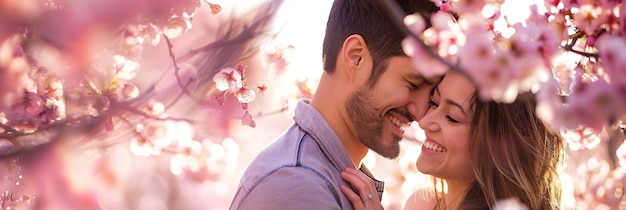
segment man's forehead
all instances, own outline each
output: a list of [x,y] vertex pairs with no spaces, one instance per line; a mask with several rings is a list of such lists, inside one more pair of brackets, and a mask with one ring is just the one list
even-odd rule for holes
[[438,84],[441,80],[443,75],[439,75],[428,77],[428,78],[423,75],[418,71],[414,69],[408,74],[408,77],[412,79],[413,80],[420,81],[429,85],[434,85]]

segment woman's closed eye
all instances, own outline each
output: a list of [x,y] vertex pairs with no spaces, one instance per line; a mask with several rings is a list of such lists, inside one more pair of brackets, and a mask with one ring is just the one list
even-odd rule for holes
[[[459,121],[454,118],[449,114],[446,114],[445,116],[446,120],[447,120],[454,123],[459,123]],[[439,107],[439,103],[438,103],[435,101],[431,99],[428,102],[428,104],[432,107]]]
[[431,99],[428,101],[428,104],[431,106],[437,107],[440,105],[438,103]]
[[409,82],[410,89],[415,90],[419,88],[420,86],[421,85],[417,83]]
[[453,118],[448,114],[445,115],[445,116],[448,121],[455,123],[459,123],[459,121]]

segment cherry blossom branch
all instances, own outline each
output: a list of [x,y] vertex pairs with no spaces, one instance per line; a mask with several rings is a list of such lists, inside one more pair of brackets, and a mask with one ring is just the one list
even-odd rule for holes
[[597,59],[599,57],[598,53],[594,53],[586,52],[574,49],[568,48],[564,48],[565,50],[578,54],[582,56],[588,57],[592,57]]
[[0,124],[0,128],[4,129],[6,133],[12,133],[19,132],[13,128],[12,127],[5,124]]
[[41,132],[53,129],[57,129],[63,125],[67,124],[68,123],[67,119],[62,121],[58,121],[54,123],[45,125],[39,126],[35,132],[25,132],[16,130],[11,128],[14,132],[1,133],[0,135],[0,139],[6,139],[10,141],[12,142],[10,143],[16,144],[17,142],[16,138],[24,136],[28,136],[36,134],[40,132]]
[[394,24],[400,30],[405,34],[415,39],[422,49],[426,51],[428,55],[447,66],[451,70],[455,71],[464,75],[469,79],[473,80],[473,78],[468,76],[466,72],[457,65],[450,62],[436,53],[433,49],[429,46],[416,34],[410,31],[405,25],[403,21],[404,17],[401,15],[405,13],[396,3],[392,1],[382,0],[378,0],[379,4],[387,11],[387,13],[392,20]]
[[[53,136],[58,136],[67,129],[87,133],[95,129],[99,129],[109,118],[120,110],[131,110],[131,105],[142,99],[148,94],[143,95],[128,101],[118,102],[109,99],[112,103],[105,109],[96,116],[85,116],[62,120],[49,124],[38,126],[34,132],[26,132],[17,130],[5,124],[0,124],[0,127],[10,132],[0,133],[0,139],[7,139],[14,145],[20,145],[24,139],[19,138],[41,134],[44,134],[49,131],[57,132],[51,137],[46,137],[49,141],[42,143],[46,145],[51,144],[55,144],[58,138]],[[42,145],[37,145],[29,147],[20,148],[16,151],[4,154],[0,154],[0,159],[29,152],[32,147],[39,147]],[[151,92],[154,87],[147,89],[147,92]],[[132,113],[143,113],[138,111]]]
[[[185,92],[183,91],[181,91],[170,103],[165,106],[165,110],[167,110],[177,103],[180,99],[181,98],[185,95]],[[184,88],[188,88],[189,86],[193,81],[191,80],[186,83],[188,84],[184,86]]]
[[566,45],[562,46],[561,47],[565,50],[575,53],[582,56],[588,57],[592,57],[596,59],[599,57],[598,53],[594,53],[586,52],[574,49],[575,44],[577,43],[579,39],[584,37],[585,35],[585,33],[581,31],[580,31],[570,36],[570,38],[571,42]]
[[[137,133],[135,128],[136,124],[133,123],[128,120],[127,117],[118,115],[121,120],[129,125],[128,127],[119,127],[122,128],[128,128],[123,130],[115,130],[115,133],[109,132],[103,132],[99,134],[101,135],[96,135],[92,136],[86,135],[83,140],[82,140],[75,146],[79,146],[80,142],[86,145],[88,144],[88,147],[103,148],[107,148],[129,140],[128,135]],[[102,138],[99,136],[104,136],[106,139],[106,141],[93,141],[94,138]],[[119,136],[119,138],[114,138],[113,135]]]
[[179,57],[179,60],[185,60],[199,53],[208,51],[214,49],[244,43],[248,41],[253,39],[259,35],[259,32],[255,31],[262,26],[260,25],[263,24],[272,16],[268,15],[259,20],[254,22],[249,26],[245,27],[238,35],[231,39],[220,39],[217,41],[212,42],[202,47],[195,49],[190,50],[186,55]]
[[[8,134],[0,134],[0,138],[8,139],[13,145],[19,145],[20,137],[30,136],[42,133],[48,131],[54,131],[53,135],[45,138],[49,141],[43,143],[27,147],[20,148],[15,151],[0,154],[0,160],[24,154],[37,154],[41,151],[54,145],[58,142],[64,131],[65,133],[67,128],[72,129],[72,131],[88,131],[102,124],[106,119],[107,114],[101,113],[100,115],[93,117],[82,117],[66,120],[62,120],[51,124],[39,126],[35,132],[19,132]],[[74,127],[67,126],[80,122],[80,125]]]
[[179,118],[171,117],[161,118],[154,116],[152,116],[146,113],[131,107],[123,107],[123,109],[137,115],[150,119],[160,121],[172,120],[175,121],[182,121],[187,122],[191,124],[195,123],[195,121],[189,119],[183,118]]
[[173,51],[173,46],[170,40],[167,36],[163,35],[163,37],[167,44],[169,55],[172,61],[174,67],[175,75],[177,82],[183,93],[198,103],[202,105],[207,105],[211,104],[210,101],[204,100],[201,98],[199,98],[192,93],[191,92],[187,87],[189,85],[185,85],[182,83],[184,83],[181,76],[180,75],[180,68],[177,63],[177,60]]
[[585,36],[585,33],[584,33],[580,31],[571,35],[570,38],[571,42],[564,46],[564,48],[573,48],[573,47],[577,42],[579,39]]

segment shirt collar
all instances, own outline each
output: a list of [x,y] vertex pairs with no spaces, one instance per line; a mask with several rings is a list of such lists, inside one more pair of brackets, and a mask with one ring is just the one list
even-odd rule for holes
[[[323,116],[313,107],[309,104],[311,100],[305,99],[300,99],[296,106],[294,118],[296,124],[303,130],[313,137],[320,147],[320,148],[325,154],[336,169],[341,172],[348,167],[356,168],[353,163],[350,157],[339,138]],[[375,186],[380,198],[382,198],[382,194],[384,189],[384,182],[377,180],[368,168],[362,164],[359,170],[361,171],[369,177],[375,182]]]
[[294,119],[296,124],[303,130],[313,137],[313,139],[317,142],[321,149],[330,160],[334,167],[339,171],[343,171],[345,168],[350,167],[355,168],[355,167],[347,151],[334,131],[323,116],[313,107],[309,104],[310,100],[306,99],[302,99],[298,101],[295,111]]

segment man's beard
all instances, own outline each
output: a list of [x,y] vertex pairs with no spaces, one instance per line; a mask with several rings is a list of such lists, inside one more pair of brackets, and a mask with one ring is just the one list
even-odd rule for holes
[[377,153],[387,158],[396,158],[399,154],[399,142],[402,137],[393,136],[394,140],[390,145],[385,145],[382,137],[383,135],[383,126],[385,122],[384,116],[381,117],[379,113],[382,110],[378,110],[376,106],[378,101],[370,94],[373,88],[368,88],[364,87],[359,89],[349,97],[345,104],[345,108],[352,123],[354,124],[357,136],[360,142]]

